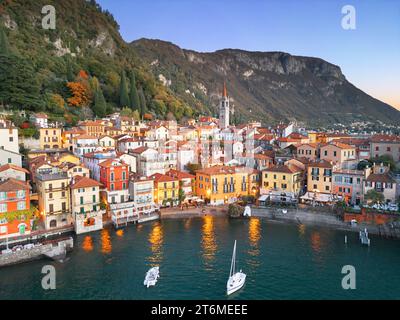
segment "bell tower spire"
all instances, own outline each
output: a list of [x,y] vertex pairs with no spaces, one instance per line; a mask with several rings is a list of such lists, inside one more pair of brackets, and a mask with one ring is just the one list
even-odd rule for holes
[[227,93],[226,82],[224,81],[222,94],[222,98],[220,103],[219,114],[219,128],[223,130],[229,126],[230,110],[230,106],[229,99]]

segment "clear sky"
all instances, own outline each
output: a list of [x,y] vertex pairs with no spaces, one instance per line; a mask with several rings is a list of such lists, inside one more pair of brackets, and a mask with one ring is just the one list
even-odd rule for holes
[[[341,67],[343,72],[349,81],[369,94],[400,109],[400,0],[237,0],[98,0],[101,6],[111,12],[120,25],[120,30],[124,39],[129,42],[143,37],[170,41],[183,48],[206,52],[227,48],[235,48],[253,51],[282,51],[297,55],[320,57]],[[343,15],[341,8],[346,5],[353,5],[356,10],[356,30],[344,30],[341,23]]]

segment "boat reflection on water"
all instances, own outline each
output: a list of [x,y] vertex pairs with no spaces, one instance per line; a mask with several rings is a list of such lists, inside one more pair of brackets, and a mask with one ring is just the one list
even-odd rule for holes
[[217,244],[215,238],[214,222],[214,218],[211,216],[206,216],[203,218],[202,235],[202,239],[201,243],[203,252],[202,256],[204,260],[209,262],[214,260],[217,249]]
[[306,226],[303,224],[299,224],[298,227],[299,234],[302,238],[305,234]]
[[161,264],[163,251],[162,250],[163,243],[164,239],[164,236],[162,224],[159,222],[154,224],[151,231],[149,235],[150,248],[152,252],[152,254],[148,259],[151,263],[157,265]]
[[104,254],[110,254],[112,251],[112,245],[110,235],[110,233],[108,229],[103,229],[101,232],[101,252]]
[[87,235],[88,236],[85,236],[83,241],[82,244],[82,249],[86,252],[94,251],[93,250],[94,246],[93,245],[93,241],[92,237]]

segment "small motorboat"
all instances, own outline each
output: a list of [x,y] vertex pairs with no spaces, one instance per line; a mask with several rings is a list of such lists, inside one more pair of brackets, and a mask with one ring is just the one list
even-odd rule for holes
[[230,276],[227,282],[227,295],[229,295],[237,291],[242,288],[245,283],[246,278],[246,274],[244,274],[241,269],[239,272],[235,272],[236,266],[236,239],[235,241],[231,264]]
[[158,266],[150,269],[149,270],[146,274],[144,282],[144,285],[148,288],[151,286],[155,286],[159,277],[159,268]]

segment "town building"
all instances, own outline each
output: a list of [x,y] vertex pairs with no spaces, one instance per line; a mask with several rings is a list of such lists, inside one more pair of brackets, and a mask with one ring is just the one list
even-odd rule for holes
[[175,206],[179,204],[179,179],[177,178],[166,175],[165,174],[155,173],[149,177],[154,183],[154,200],[157,205],[162,206]]
[[103,229],[103,215],[106,211],[101,209],[100,200],[100,191],[101,183],[87,177],[79,176],[74,176],[70,185],[71,193],[71,205],[72,215],[74,222],[75,232],[79,234]]
[[249,182],[253,183],[252,175],[254,174],[254,169],[243,167],[232,167],[222,165],[206,168],[196,171],[196,178],[195,191],[197,196],[206,201],[210,202],[211,205],[219,205],[236,202],[240,197],[245,196],[252,195],[252,190],[253,188]]
[[371,174],[365,179],[364,184],[364,196],[366,196],[369,191],[372,190],[383,195],[384,201],[387,203],[394,203],[398,201],[397,196],[397,182],[390,171],[390,168],[382,164],[380,165],[375,165],[373,166]]
[[100,163],[99,162],[100,172],[100,183],[105,187],[105,191],[103,192],[103,196],[106,201],[105,202],[109,204],[113,204],[124,203],[129,201],[129,169],[128,165],[123,162],[119,160],[113,159],[109,159]]
[[302,185],[301,186],[302,178],[302,170],[298,167],[294,165],[288,165],[280,164],[269,168],[262,171],[261,188],[261,195],[270,195],[272,199],[279,197],[283,195],[288,198],[292,200],[296,199],[299,195],[301,191]]
[[332,193],[332,182],[333,164],[325,160],[316,160],[316,161],[308,163],[307,170],[308,170],[307,177],[307,191],[317,193],[325,193],[329,194]]
[[364,185],[365,181],[368,177],[371,171],[371,168],[367,168],[364,170],[357,170],[335,169],[333,171],[332,182],[332,193],[342,197],[346,203],[356,205],[360,205],[364,200]]
[[28,183],[11,178],[0,182],[0,239],[10,237],[30,234],[33,222],[32,217],[33,212],[30,209],[30,187]]
[[376,135],[371,138],[371,142],[370,153],[372,158],[377,158],[381,156],[390,155],[396,163],[400,163],[400,137],[392,135]]
[[22,181],[26,181],[26,176],[29,175],[29,171],[25,169],[15,165],[11,164],[7,164],[0,166],[0,181],[3,181],[8,179],[11,178]]
[[320,149],[320,159],[334,163],[338,163],[340,164],[347,160],[356,160],[356,148],[347,144],[342,143],[338,142],[333,142],[328,144],[322,145]]
[[154,180],[150,178],[137,176],[138,175],[131,175],[129,183],[129,188],[130,198],[135,204],[136,211],[140,217],[140,215],[147,215],[152,214],[160,208],[155,204],[154,197]]
[[59,149],[63,148],[62,141],[62,128],[60,127],[55,126],[55,127],[44,128],[40,128],[39,130],[40,134],[40,149]]
[[69,185],[70,180],[66,172],[57,171],[57,172],[37,175],[37,187],[39,203],[39,210],[42,216],[46,230],[72,225],[73,223],[71,212],[70,192]]

